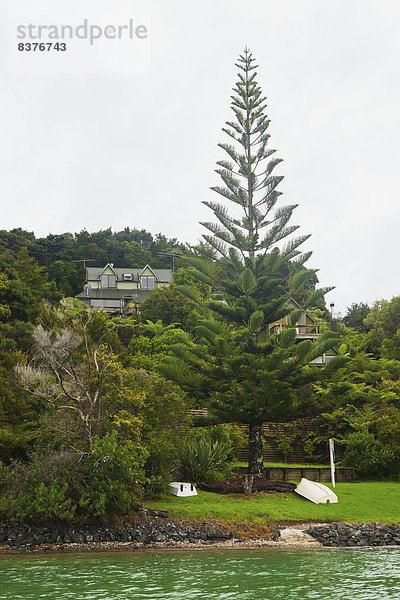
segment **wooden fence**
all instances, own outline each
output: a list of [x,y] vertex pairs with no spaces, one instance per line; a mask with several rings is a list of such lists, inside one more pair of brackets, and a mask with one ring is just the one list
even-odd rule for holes
[[[309,433],[320,435],[320,427],[316,420],[311,418],[307,418],[285,423],[264,423],[262,427],[264,438],[264,447],[263,452],[264,460],[268,462],[283,462],[283,456],[278,450],[279,439],[294,437],[300,432],[303,438]],[[288,463],[303,463],[310,460],[306,457],[302,443],[296,436],[292,450],[289,454],[286,459]],[[236,453],[239,460],[247,461],[248,455],[248,446],[245,444],[237,449]],[[207,417],[209,412],[205,409],[199,409],[190,411],[194,417]],[[248,425],[238,424],[247,438],[248,435]],[[326,460],[324,456],[323,460]]]
[[[331,473],[330,468],[320,467],[291,467],[289,463],[287,467],[281,467],[265,468],[265,477],[274,481],[284,481],[299,482],[304,477],[313,481],[326,483],[331,481]],[[337,467],[335,470],[335,476],[336,482],[355,482],[355,471],[351,468]],[[243,475],[247,473],[247,467],[238,467],[234,470],[239,474]]]

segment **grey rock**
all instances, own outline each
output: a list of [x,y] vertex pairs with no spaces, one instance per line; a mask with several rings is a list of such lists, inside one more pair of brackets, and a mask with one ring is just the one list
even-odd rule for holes
[[82,534],[78,532],[74,532],[71,537],[71,541],[74,543],[84,543],[85,540],[83,535]]
[[314,542],[314,538],[304,531],[297,529],[290,528],[286,528],[280,531],[280,539],[285,542],[290,543],[307,543]]
[[232,538],[232,532],[225,526],[217,522],[206,522],[201,529],[201,533],[205,534],[206,538],[204,539],[228,539]]

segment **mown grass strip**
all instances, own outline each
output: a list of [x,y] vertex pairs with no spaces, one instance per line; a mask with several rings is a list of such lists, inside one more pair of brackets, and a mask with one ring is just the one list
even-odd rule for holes
[[168,495],[160,499],[145,502],[146,506],[156,509],[165,509],[182,520],[201,520],[210,518],[228,522],[268,522],[273,523],[281,521],[344,521],[357,523],[374,521],[383,522],[400,523],[400,483],[388,482],[364,482],[362,483],[340,483],[336,485],[335,491],[339,499],[339,504],[315,505],[294,493],[284,494],[274,494],[260,493],[250,497],[238,496],[228,496],[200,491],[197,497],[180,498]]

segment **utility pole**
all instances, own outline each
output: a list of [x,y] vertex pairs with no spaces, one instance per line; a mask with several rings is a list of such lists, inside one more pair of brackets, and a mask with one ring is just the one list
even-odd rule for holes
[[182,257],[182,254],[173,251],[169,253],[167,252],[159,252],[158,255],[161,256],[167,256],[171,258],[172,258],[172,272],[174,272],[175,268],[175,257],[180,258],[178,257]]
[[333,488],[335,488],[335,458],[334,445],[334,441],[331,437],[329,440],[329,449],[330,459],[331,475],[331,479]]
[[79,262],[83,263],[84,270],[86,270],[86,263],[89,262],[94,262],[94,259],[77,259],[79,260],[75,260],[69,261],[75,263],[79,263]]

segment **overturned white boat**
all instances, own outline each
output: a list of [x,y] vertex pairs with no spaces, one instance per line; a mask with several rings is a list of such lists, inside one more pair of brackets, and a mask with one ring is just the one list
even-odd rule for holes
[[315,482],[302,478],[298,486],[294,491],[300,495],[314,503],[338,503],[338,499],[335,493],[329,488],[321,483]]
[[170,482],[169,485],[169,492],[176,496],[183,497],[194,496],[198,494],[195,487],[192,483],[180,482]]

